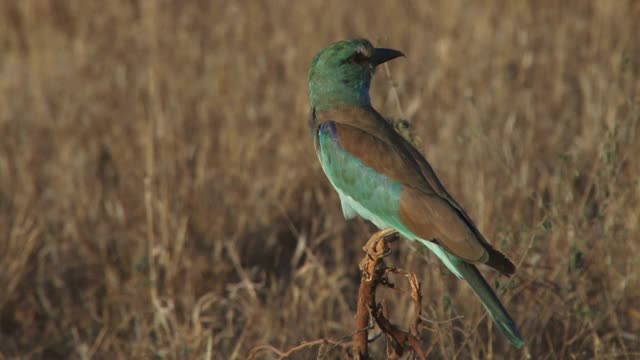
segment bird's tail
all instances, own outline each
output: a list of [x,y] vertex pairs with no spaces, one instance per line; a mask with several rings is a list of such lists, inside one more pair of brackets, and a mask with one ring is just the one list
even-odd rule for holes
[[478,270],[475,265],[467,263],[463,261],[459,261],[455,264],[461,278],[464,278],[480,299],[488,312],[500,330],[515,347],[520,348],[525,344],[514,321],[510,316],[492,289]]

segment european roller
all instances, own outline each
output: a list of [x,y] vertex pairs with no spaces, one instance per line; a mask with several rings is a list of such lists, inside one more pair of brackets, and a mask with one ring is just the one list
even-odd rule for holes
[[401,51],[374,47],[367,39],[352,39],[334,43],[319,52],[313,59],[309,73],[309,91],[311,106],[310,126],[317,154],[324,172],[339,196],[344,217],[350,219],[358,215],[372,222],[380,229],[393,228],[409,240],[417,241],[435,254],[457,277],[466,281],[477,295],[497,326],[514,346],[522,347],[524,342],[515,323],[501,302],[476,267],[477,264],[484,264],[506,275],[514,274],[515,266],[506,256],[491,246],[462,207],[447,191],[424,156],[407,141],[372,107],[369,93],[371,80],[377,66],[403,55]]

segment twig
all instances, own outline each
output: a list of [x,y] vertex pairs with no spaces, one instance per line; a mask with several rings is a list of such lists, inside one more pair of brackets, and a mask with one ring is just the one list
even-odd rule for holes
[[303,349],[314,346],[319,345],[331,344],[336,346],[343,345],[343,340],[323,339],[319,339],[310,341],[306,341],[298,345],[293,347],[286,351],[283,351],[271,345],[261,345],[253,348],[250,353],[248,357],[249,360],[254,359],[258,352],[267,350],[272,352],[278,355],[280,357],[277,359],[284,359],[296,352]]
[[[358,302],[356,321],[357,328],[361,329],[367,327],[371,315],[381,330],[390,339],[391,347],[388,351],[390,357],[399,357],[407,350],[412,350],[421,359],[426,359],[426,354],[422,349],[417,329],[422,325],[420,317],[421,313],[421,304],[420,285],[415,275],[395,268],[388,268],[384,265],[383,258],[390,253],[390,243],[397,238],[397,232],[392,229],[385,229],[374,234],[363,248],[366,254],[360,264],[362,274]],[[406,332],[391,323],[383,313],[383,308],[376,303],[376,287],[380,284],[387,286],[391,286],[385,275],[389,272],[403,274],[408,278],[411,286],[411,295],[416,307],[416,313],[412,329],[412,334]],[[355,359],[363,360],[368,358],[368,342],[366,333],[357,333],[354,337],[354,351]]]
[[416,337],[398,328],[389,321],[383,314],[382,307],[378,306],[371,312],[378,326],[392,339],[392,349],[397,357],[402,356],[405,350],[410,349],[414,351],[422,360],[426,360],[426,355],[421,347],[420,340]]
[[[426,353],[421,347],[421,341],[419,337],[419,329],[423,328],[435,331],[422,323],[420,284],[415,274],[410,273],[400,269],[386,267],[382,259],[390,253],[390,244],[398,238],[396,230],[386,229],[378,232],[371,236],[369,240],[363,248],[366,254],[360,264],[361,280],[357,305],[356,322],[357,329],[354,333],[339,340],[327,339],[320,339],[304,342],[285,351],[270,345],[261,345],[253,348],[249,354],[248,359],[254,359],[260,351],[270,351],[278,355],[280,360],[286,358],[298,351],[314,346],[330,344],[347,348],[352,345],[353,353],[348,355],[356,360],[369,360],[368,345],[383,335],[387,336],[391,345],[388,349],[389,358],[399,358],[405,351],[413,351],[420,359],[425,360],[427,355],[432,351],[433,343]],[[393,287],[386,277],[388,273],[400,274],[407,278],[411,287],[411,296],[415,306],[415,314],[410,333],[400,329],[389,321],[383,312],[382,306],[378,305],[376,301],[376,289],[378,285]],[[371,339],[368,338],[368,330],[372,329],[370,322],[371,316],[382,331]],[[345,340],[354,339],[352,344]]]
[[400,103],[400,99],[398,94],[397,85],[393,79],[391,75],[391,73],[388,64],[384,64],[385,74],[387,78],[391,85],[391,92],[393,95],[397,108],[398,113],[400,114],[401,118],[405,119],[404,113],[403,113],[401,104]]
[[[375,303],[375,291],[384,274],[384,269],[381,270],[378,266],[384,256],[390,252],[389,241],[397,237],[397,232],[392,229],[386,229],[378,232],[371,236],[369,240],[363,248],[366,254],[360,264],[360,269],[362,273],[357,305],[356,322],[356,328],[360,329],[369,327],[370,310]],[[355,359],[362,360],[368,359],[368,336],[367,332],[359,332],[355,334],[353,347]]]

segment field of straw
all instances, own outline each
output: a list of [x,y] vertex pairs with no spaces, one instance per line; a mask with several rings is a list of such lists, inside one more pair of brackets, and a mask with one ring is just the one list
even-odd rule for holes
[[[493,325],[473,293],[435,258],[402,240],[386,262],[417,274],[422,284],[422,317],[433,330],[420,333],[432,359],[631,359],[640,356],[640,6],[638,1],[379,1],[70,1],[2,1],[0,12],[0,359],[24,358],[221,359],[246,359],[257,345],[270,345],[283,351],[314,339],[342,339],[347,345],[353,332],[362,246],[375,228],[363,220],[344,221],[337,196],[320,169],[307,128],[308,109],[307,70],[314,54],[329,43],[349,37],[367,37],[376,45],[403,50],[407,55],[377,72],[372,90],[373,105],[385,115],[408,119],[424,154],[488,239],[519,265],[511,280],[481,268],[519,325],[527,343],[521,351],[510,346]],[[415,312],[405,291],[381,290],[392,321],[406,330]],[[291,355],[294,359],[347,357],[344,346],[309,346]],[[373,358],[384,358],[384,337],[371,344]],[[277,359],[277,353],[263,347],[255,359]],[[402,278],[394,279],[400,288],[407,288]]]

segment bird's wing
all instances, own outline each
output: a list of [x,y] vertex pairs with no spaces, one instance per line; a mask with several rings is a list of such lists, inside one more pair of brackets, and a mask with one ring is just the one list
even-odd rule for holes
[[316,114],[316,125],[329,121],[335,122],[336,139],[341,147],[368,167],[402,185],[399,209],[400,219],[405,227],[422,239],[434,239],[453,254],[467,261],[484,263],[506,274],[511,274],[515,269],[512,263],[503,255],[497,251],[485,240],[461,206],[450,196],[424,157],[372,108],[362,107],[352,107]]

